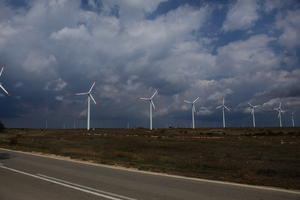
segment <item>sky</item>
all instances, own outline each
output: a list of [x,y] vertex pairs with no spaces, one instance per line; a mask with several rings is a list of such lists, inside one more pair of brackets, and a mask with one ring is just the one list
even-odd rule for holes
[[226,115],[227,126],[238,127],[251,126],[252,120],[248,102],[259,106],[256,111],[256,126],[278,126],[279,122],[275,108],[282,102],[284,126],[291,126],[291,113],[294,112],[295,122],[300,127],[300,2],[296,0],[217,0],[213,1],[197,0],[59,0],[41,1],[37,0],[0,0],[0,64],[6,64],[0,81],[12,96],[7,96],[0,92],[0,118],[8,128],[45,128],[46,120],[49,128],[77,128],[86,126],[87,100],[82,96],[74,96],[75,93],[88,91],[92,83],[96,81],[93,93],[98,105],[91,105],[91,128],[104,128],[149,127],[149,104],[139,99],[141,97],[150,97],[157,88],[159,93],[154,99],[156,109],[153,114],[153,128],[191,127],[191,106],[183,101],[200,97],[196,105],[196,127],[222,127],[222,112],[215,108],[221,104],[223,96],[227,106],[232,109]]

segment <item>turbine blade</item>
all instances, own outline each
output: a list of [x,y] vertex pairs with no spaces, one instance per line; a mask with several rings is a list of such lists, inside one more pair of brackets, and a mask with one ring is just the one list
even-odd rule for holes
[[0,86],[0,87],[8,96],[9,94],[6,90],[2,85],[1,83]]
[[195,103],[198,101],[199,97],[198,97],[192,102]]
[[219,105],[221,106],[217,106],[216,109],[219,109],[223,107],[223,105]]
[[94,81],[88,93],[92,93],[91,92],[96,82]]
[[192,102],[185,100],[183,101],[186,103],[187,103],[191,104]]
[[158,92],[157,88],[154,93],[150,98],[150,99],[154,98],[154,97]]
[[0,77],[1,77],[4,67],[2,67],[0,73]]
[[139,98],[142,100],[150,100],[150,98]]
[[90,97],[94,103],[95,104],[97,104],[95,100],[91,94],[89,94]]
[[82,95],[86,95],[90,94],[86,92],[84,93],[76,93],[75,95],[79,96]]
[[224,104],[224,108],[228,110],[229,111],[231,110],[226,106]]
[[247,104],[251,107],[255,107],[250,103]]
[[152,100],[150,101],[154,110],[156,109],[154,104]]

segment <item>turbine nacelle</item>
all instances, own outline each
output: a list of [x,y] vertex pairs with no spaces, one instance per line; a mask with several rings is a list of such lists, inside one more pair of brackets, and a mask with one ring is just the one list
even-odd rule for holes
[[253,105],[250,103],[247,104],[249,105],[251,110],[251,114],[253,114],[255,110],[256,107],[257,109],[258,105]]
[[224,110],[224,108],[229,111],[230,111],[230,107],[229,109],[225,104],[225,100],[223,97],[222,104],[222,105],[217,106],[216,109],[217,109],[223,108]]
[[156,96],[158,92],[157,88],[154,93],[151,97],[147,98],[138,98],[145,101],[149,101],[149,102],[152,106],[155,111],[155,106],[153,100],[153,99],[155,96],[155,94]]
[[279,123],[280,123],[280,127],[282,127],[281,114],[284,112],[286,112],[282,110],[281,105],[282,105],[280,101],[279,106],[278,108],[274,108],[274,111],[275,109],[278,113]]
[[198,97],[193,101],[184,100],[184,102],[188,104],[192,104],[192,111],[195,112],[196,112],[195,105],[195,104],[199,99],[199,97]]
[[88,92],[81,93],[77,93],[74,95],[79,96],[81,96],[86,95],[91,98],[95,105],[96,104],[97,104],[94,98],[91,93],[95,84],[95,83],[94,81],[91,87]]
[[223,128],[227,127],[226,126],[225,117],[225,108],[227,111],[231,111],[230,110],[225,104],[225,98],[223,97],[222,101],[222,105],[217,106],[216,109],[218,109],[222,108],[223,122]]
[[77,93],[74,95],[81,96],[85,96],[85,94],[88,98],[88,102],[87,117],[87,130],[90,130],[90,98],[97,106],[97,104],[94,98],[91,93],[95,84],[95,81],[90,88],[88,92],[81,93]]
[[150,106],[149,107],[150,110],[149,110],[150,126],[150,130],[152,130],[152,108],[155,109],[155,105],[154,104],[153,99],[158,92],[158,90],[156,89],[152,96],[148,98],[140,98],[140,99],[145,101],[149,101]]
[[278,108],[274,108],[274,111],[275,109],[278,113],[278,117],[280,117],[281,113],[284,113],[286,111],[282,110],[281,105],[282,105],[280,101],[279,107]]

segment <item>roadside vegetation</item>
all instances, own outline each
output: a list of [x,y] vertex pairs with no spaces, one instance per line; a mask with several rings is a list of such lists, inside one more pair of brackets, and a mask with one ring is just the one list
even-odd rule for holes
[[4,131],[5,129],[5,128],[4,124],[0,121],[0,133]]
[[144,129],[101,129],[90,131],[78,130],[6,129],[0,136],[0,147],[25,151],[34,151],[59,155],[87,161],[105,164],[137,168],[137,169],[202,178],[251,184],[273,186],[294,189],[300,189],[300,128],[227,128],[225,129],[158,129],[151,131]]

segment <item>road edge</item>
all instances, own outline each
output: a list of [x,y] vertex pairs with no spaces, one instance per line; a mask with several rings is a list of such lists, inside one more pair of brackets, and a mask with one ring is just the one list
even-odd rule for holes
[[121,166],[108,165],[104,164],[95,163],[91,161],[85,161],[76,159],[72,159],[72,158],[54,154],[47,154],[40,152],[28,152],[3,148],[0,147],[0,150],[8,151],[13,152],[20,153],[47,158],[55,159],[59,160],[72,162],[76,163],[89,165],[102,167],[127,171],[146,174],[150,175],[163,176],[173,178],[188,180],[200,182],[214,183],[219,184],[235,186],[254,189],[266,190],[280,192],[296,194],[300,194],[300,190],[292,190],[275,187],[269,186],[264,186],[245,184],[232,182],[224,181],[213,180],[201,178],[186,177],[184,176],[175,175],[163,173],[147,171],[140,170],[135,168],[128,168]]

